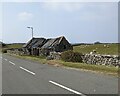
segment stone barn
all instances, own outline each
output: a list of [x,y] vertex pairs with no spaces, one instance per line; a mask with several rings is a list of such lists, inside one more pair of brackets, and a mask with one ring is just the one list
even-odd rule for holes
[[41,48],[44,44],[46,40],[45,38],[32,38],[29,42],[24,45],[23,46],[24,53],[28,55],[39,55],[39,48]]
[[36,56],[42,55],[46,55],[46,56],[50,54],[50,52],[62,52],[68,50],[72,50],[73,49],[72,45],[68,42],[64,36],[61,36],[61,37],[49,39],[41,38],[32,38],[29,42],[24,45],[23,46],[24,54],[29,55],[38,55]]
[[61,52],[69,50],[73,50],[73,49],[72,45],[68,42],[64,36],[61,36],[61,37],[49,39],[47,39],[45,44],[40,48],[42,54],[47,55],[49,55],[50,52]]

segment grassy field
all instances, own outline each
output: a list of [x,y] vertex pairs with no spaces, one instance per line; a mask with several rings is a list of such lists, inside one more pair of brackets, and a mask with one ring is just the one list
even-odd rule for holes
[[21,43],[17,43],[19,44],[7,44],[4,46],[0,47],[0,53],[3,52],[4,52],[9,49],[14,48],[22,48],[23,44]]
[[9,48],[22,48],[23,44],[7,44],[6,47]]
[[[97,52],[97,54],[102,54],[113,55],[117,55],[118,53],[118,44],[93,44],[89,45],[83,45],[73,46],[73,51],[83,53],[89,53],[93,51],[94,50],[98,51]],[[8,45],[4,48],[22,48],[23,44],[6,44]]]
[[93,51],[94,50],[96,50],[97,54],[105,54],[109,55],[107,54],[112,55],[117,55],[118,53],[118,44],[93,44],[89,45],[83,45],[73,46],[73,50],[76,52],[85,53],[89,53]]

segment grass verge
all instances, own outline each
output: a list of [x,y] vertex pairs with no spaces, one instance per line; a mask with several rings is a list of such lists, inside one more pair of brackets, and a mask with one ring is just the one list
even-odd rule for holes
[[68,62],[60,61],[56,61],[58,62],[65,66],[75,68],[89,70],[99,72],[111,74],[116,74],[117,76],[118,72],[118,68],[113,66],[97,65],[94,65],[90,64],[80,63]]
[[83,69],[89,71],[98,72],[107,74],[111,75],[118,76],[118,68],[113,66],[98,65],[94,65],[82,63],[69,62],[65,62],[61,60],[46,60],[45,57],[41,57],[37,56],[39,57],[31,56],[22,56],[10,54],[8,54],[19,58],[35,61],[38,62],[42,64],[48,64],[56,66],[60,67],[59,66],[71,67],[72,68]]
[[7,53],[7,55],[13,56],[19,58],[29,60],[35,61],[43,64],[46,64],[47,60],[46,61],[45,57],[32,56],[25,56],[27,55],[23,56],[12,54]]

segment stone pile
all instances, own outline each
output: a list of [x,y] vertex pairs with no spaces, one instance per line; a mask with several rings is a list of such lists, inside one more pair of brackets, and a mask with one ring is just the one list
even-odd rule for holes
[[59,52],[50,52],[49,58],[50,57],[53,59],[57,59],[58,61],[61,57],[61,53]]
[[21,49],[15,48],[17,49],[11,49],[7,50],[7,53],[19,55],[24,55],[24,51],[23,53],[22,49]]

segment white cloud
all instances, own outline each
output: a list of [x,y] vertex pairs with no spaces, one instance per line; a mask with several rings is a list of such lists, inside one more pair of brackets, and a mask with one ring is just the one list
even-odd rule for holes
[[33,18],[33,14],[31,13],[26,12],[22,12],[18,14],[18,19],[24,21],[29,20]]
[[81,10],[79,9],[83,8],[84,5],[79,3],[80,2],[54,2],[54,0],[50,1],[52,2],[43,2],[43,8],[50,10],[62,10],[69,11],[72,12],[70,11]]
[[[87,3],[83,2],[61,2],[58,0],[50,0],[48,3],[48,0],[44,0],[47,2],[43,2],[42,7],[47,10],[51,10],[58,11],[60,10],[71,11],[69,12],[74,11],[78,11],[79,9],[79,11],[83,9],[83,10],[87,8],[87,7],[94,8],[95,8],[94,11],[96,8],[99,9],[103,10],[108,9],[106,10],[110,11],[108,7],[114,6],[113,5],[113,3],[108,3],[104,2],[106,3],[102,2],[99,3],[95,2],[90,2],[92,3],[88,2]],[[88,8],[87,10],[89,10]],[[117,6],[117,3],[116,4]],[[109,6],[106,6],[107,5]]]

